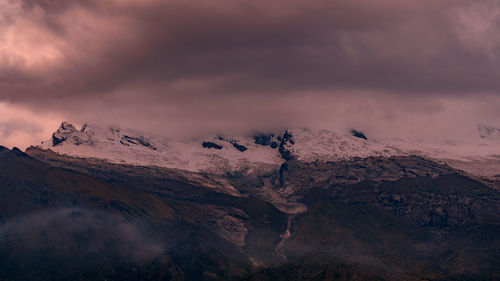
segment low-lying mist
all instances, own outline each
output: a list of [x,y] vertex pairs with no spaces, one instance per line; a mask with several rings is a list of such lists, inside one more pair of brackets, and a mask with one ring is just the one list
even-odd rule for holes
[[140,223],[128,221],[114,214],[77,208],[61,208],[16,217],[5,222],[0,228],[0,272],[6,273],[8,277],[10,272],[21,272],[25,270],[48,277],[73,272],[91,272],[94,268],[110,265],[130,263],[139,263],[148,261],[162,254],[166,246],[148,234],[149,228]]

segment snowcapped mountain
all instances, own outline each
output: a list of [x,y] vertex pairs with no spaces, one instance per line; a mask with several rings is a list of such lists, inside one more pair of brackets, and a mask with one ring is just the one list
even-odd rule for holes
[[79,130],[67,122],[63,122],[50,140],[41,143],[41,148],[50,149],[60,154],[90,158],[106,159],[114,163],[124,163],[142,165],[154,165],[162,167],[175,168],[192,171],[210,171],[243,170],[258,166],[262,167],[280,165],[280,156],[270,147],[264,147],[255,143],[252,138],[233,138],[218,136],[201,140],[195,139],[180,139],[158,136],[151,136],[132,130],[111,127],[105,128],[89,125],[85,125]]
[[383,157],[416,155],[439,161],[475,174],[492,175],[500,174],[500,129],[478,125],[478,137],[472,142],[447,141],[441,142],[427,142],[420,140],[386,139],[372,139],[355,130],[343,133],[326,130],[292,129],[271,133],[260,133],[244,136],[216,136],[199,139],[184,139],[169,137],[146,135],[138,131],[113,127],[104,128],[86,124],[79,130],[67,122],[63,122],[49,140],[43,142],[39,147],[52,150],[57,153],[86,158],[95,158],[104,159],[114,163],[124,163],[140,165],[152,165],[185,170],[221,173],[228,171],[246,171],[251,172],[257,169],[273,169],[286,161],[294,159],[306,162],[344,160],[359,157],[379,156]]
[[[465,268],[476,275],[459,280],[477,280],[479,275],[497,271],[496,257],[500,246],[498,236],[500,178],[481,178],[453,169],[457,167],[478,175],[500,175],[498,152],[500,141],[494,137],[482,138],[478,129],[477,139],[470,142],[431,142],[396,139],[375,139],[355,130],[342,133],[325,130],[294,129],[241,136],[217,136],[187,139],[149,135],[133,130],[85,125],[80,129],[64,121],[50,139],[24,152],[0,148],[0,179],[8,184],[0,191],[5,193],[0,205],[15,210],[23,210],[14,204],[25,204],[37,211],[60,206],[96,209],[104,214],[118,214],[129,221],[145,222],[146,232],[166,249],[158,251],[165,273],[172,267],[184,274],[200,272],[189,280],[230,280],[224,271],[228,265],[243,272],[287,266],[303,259],[303,266],[309,271],[316,255],[329,262],[345,256],[341,264],[366,264],[366,259],[359,260],[351,257],[364,257],[368,254],[374,265],[383,264],[381,271],[395,275],[380,280],[424,280],[433,269],[445,280],[455,270]],[[69,212],[50,232],[36,227],[32,232],[46,238],[46,233],[57,233],[68,224],[81,224],[82,217]],[[66,239],[50,239],[60,245],[86,249],[87,238],[81,240],[71,227]],[[110,226],[120,224],[111,219],[103,229],[92,230],[100,240],[117,236]],[[50,248],[26,264],[36,264],[54,252]],[[114,244],[102,243],[99,253],[115,253]],[[104,270],[116,267],[112,255]],[[150,266],[138,267],[134,266],[134,271],[149,272]],[[204,279],[206,271],[217,272],[214,278]],[[7,245],[23,245],[11,239]],[[405,272],[406,268],[416,268],[414,272]],[[56,261],[50,268],[61,267]],[[259,280],[268,278],[252,278],[240,280]],[[83,231],[89,233],[88,227],[84,224]],[[12,256],[23,251],[15,249]],[[394,262],[394,257],[401,261],[400,265]],[[168,262],[180,262],[172,266]]]

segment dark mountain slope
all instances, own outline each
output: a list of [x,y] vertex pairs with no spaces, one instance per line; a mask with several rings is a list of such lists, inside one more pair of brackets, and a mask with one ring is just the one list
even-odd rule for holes
[[327,188],[312,188],[304,200],[309,206],[308,212],[296,216],[292,222],[291,236],[283,248],[284,253],[293,262],[303,261],[304,254],[311,256],[321,255],[323,261],[330,260],[346,264],[362,265],[385,278],[394,280],[427,278],[434,279],[458,278],[456,280],[490,280],[493,276],[500,277],[500,207],[498,191],[458,174],[451,174],[435,177],[405,177],[396,181],[378,183],[367,181],[352,185],[334,185]]
[[[3,153],[0,159],[0,280],[126,280],[130,272],[140,270],[142,280],[160,280],[169,276],[181,280],[202,280],[206,270],[216,269],[215,274],[241,273],[251,267],[250,262],[238,247],[215,234],[209,229],[182,213],[178,203],[170,207],[167,203],[173,203],[138,187],[134,188],[104,182],[70,170],[49,166],[15,150]],[[224,260],[231,262],[224,269]]]
[[[286,163],[286,167],[269,173],[210,175],[163,168],[112,164],[97,160],[67,157],[44,151],[28,150],[29,156],[17,150],[0,150],[0,280],[311,280],[497,280],[500,276],[500,215],[499,192],[450,168],[419,157],[367,158],[348,161],[307,163],[291,160]],[[287,215],[275,207],[269,192],[305,205],[307,210]]]

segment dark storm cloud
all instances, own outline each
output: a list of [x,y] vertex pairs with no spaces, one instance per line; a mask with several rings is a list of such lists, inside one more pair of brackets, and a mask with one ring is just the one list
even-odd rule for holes
[[[220,115],[214,122],[229,118],[219,112],[240,109],[240,114],[255,115],[268,103],[279,103],[284,99],[292,100],[312,94],[319,105],[327,101],[322,99],[362,93],[358,96],[376,96],[391,104],[421,96],[436,98],[460,98],[480,95],[498,96],[500,88],[500,37],[500,3],[495,0],[466,1],[462,0],[429,1],[369,0],[253,1],[206,1],[200,0],[146,1],[104,0],[100,1],[24,0],[0,13],[6,23],[0,32],[10,39],[11,46],[0,50],[0,98],[7,101],[62,111],[77,119],[85,119],[134,112],[147,115],[146,119],[186,120],[203,111],[205,116]],[[293,106],[283,111],[269,113],[264,119],[276,116],[296,117]],[[428,100],[430,108],[440,107],[441,100]],[[183,108],[184,113],[173,114]]]
[[[2,66],[3,97],[18,96],[20,91],[30,98],[37,93],[44,100],[51,96],[79,94],[106,94],[135,83],[154,84],[160,86],[163,93],[178,92],[174,85],[180,81],[192,79],[207,84],[191,91],[195,94],[282,92],[286,91],[339,88],[376,88],[400,93],[460,93],[497,92],[500,86],[498,57],[500,53],[496,32],[499,28],[497,1],[380,1],[269,1],[225,1],[213,3],[202,1],[146,1],[141,4],[113,1],[46,1],[25,0],[21,14],[30,17],[44,29],[65,44],[61,47],[62,58],[57,65],[36,70],[39,81],[25,73],[26,83],[21,91],[17,86],[23,76],[18,65]],[[71,18],[72,12],[80,16]]]

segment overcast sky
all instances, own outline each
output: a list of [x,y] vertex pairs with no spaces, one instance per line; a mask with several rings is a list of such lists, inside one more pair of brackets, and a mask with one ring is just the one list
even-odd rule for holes
[[492,0],[250,0],[11,0],[0,0],[0,144],[23,147],[48,138],[63,119],[78,124],[87,122],[136,128],[166,135],[244,131],[303,126],[341,130],[356,127],[375,137],[447,138],[468,136],[478,122],[500,127],[500,1]]

